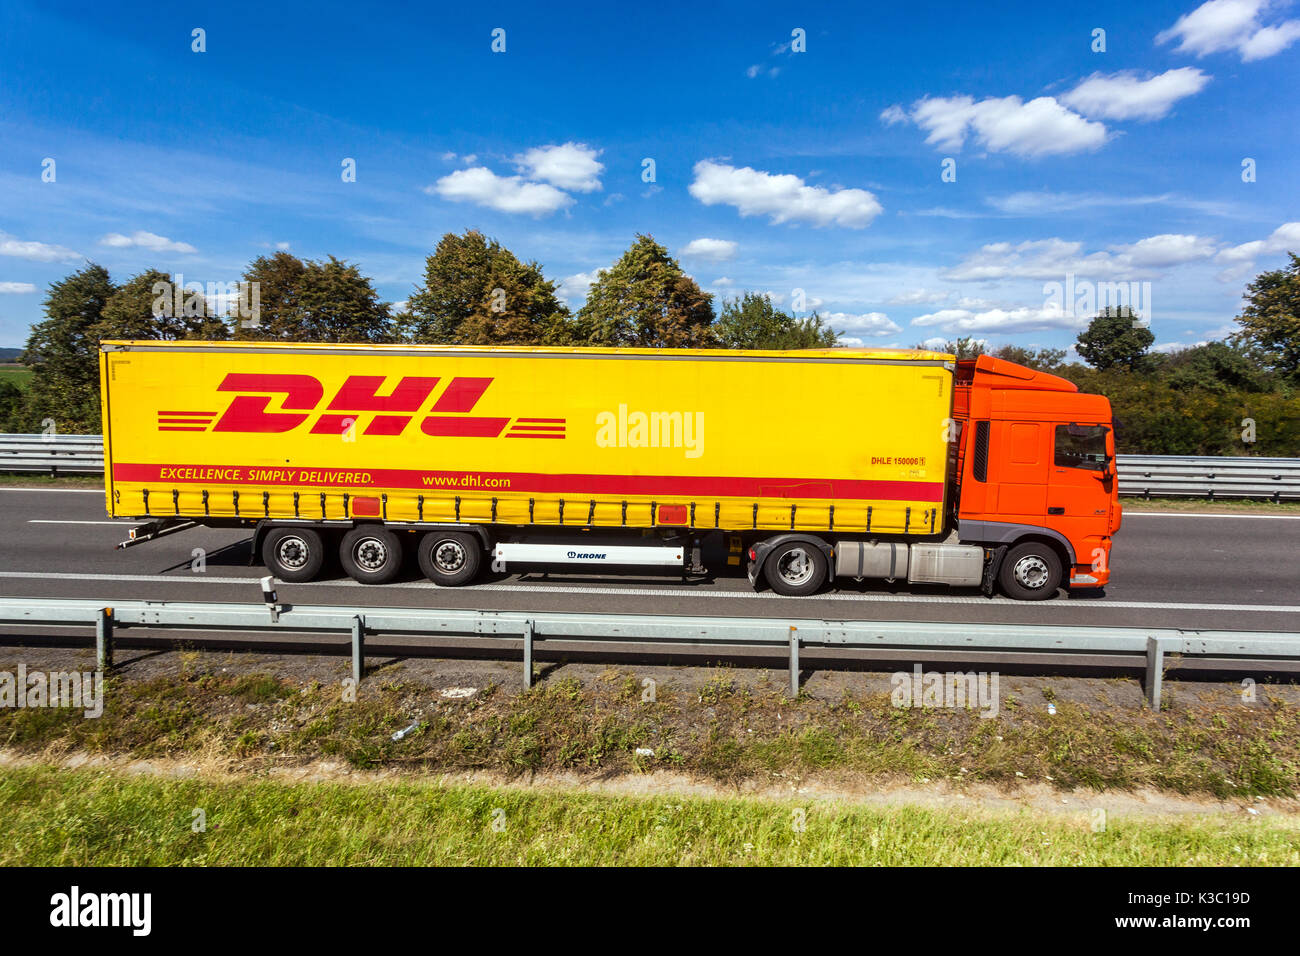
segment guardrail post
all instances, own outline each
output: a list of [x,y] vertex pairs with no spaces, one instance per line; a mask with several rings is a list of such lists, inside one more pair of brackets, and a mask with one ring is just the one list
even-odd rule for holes
[[1148,637],[1147,644],[1147,662],[1145,692],[1150,708],[1155,711],[1160,711],[1162,685],[1164,649],[1161,639],[1154,637]]
[[800,670],[799,665],[799,647],[800,643],[796,626],[789,626],[789,669],[790,697],[797,698],[800,690],[799,681]]
[[533,683],[533,645],[534,629],[532,620],[525,620],[523,627],[523,681],[525,689],[531,688]]
[[362,679],[364,670],[363,648],[364,644],[364,619],[358,615],[353,617],[351,630],[352,672],[354,680],[358,686]]
[[113,667],[112,652],[113,608],[101,608],[96,619],[96,652],[97,668],[101,673],[105,673]]

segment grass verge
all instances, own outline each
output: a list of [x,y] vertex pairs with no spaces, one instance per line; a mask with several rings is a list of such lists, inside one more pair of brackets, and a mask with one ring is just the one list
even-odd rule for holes
[[0,848],[0,865],[61,866],[219,865],[224,866],[413,865],[1097,865],[1150,866],[1299,865],[1299,832],[1293,820],[1253,820],[1200,817],[1149,820],[1111,814],[1101,828],[1091,815],[1056,820],[1030,811],[999,813],[908,807],[868,807],[730,798],[656,800],[636,797],[423,783],[284,783],[250,780],[179,780],[101,771],[24,767],[0,769],[0,826],[8,836]]
[[726,785],[796,780],[818,774],[843,773],[873,779],[977,781],[998,785],[1037,781],[1060,789],[1123,790],[1150,789],[1218,797],[1293,796],[1300,788],[1300,709],[1280,699],[1244,706],[1230,687],[1167,692],[1168,709],[1157,713],[1117,702],[1137,695],[1131,681],[1098,681],[1070,700],[1047,687],[1032,700],[1007,692],[996,719],[981,718],[975,710],[897,708],[887,692],[843,692],[840,697],[786,699],[781,683],[761,676],[749,683],[723,668],[697,688],[661,683],[654,701],[643,700],[643,684],[634,674],[609,668],[587,684],[570,677],[551,677],[527,692],[507,692],[495,685],[479,688],[467,699],[450,699],[397,671],[369,679],[355,703],[343,699],[338,684],[289,680],[263,672],[232,674],[200,666],[192,652],[180,673],[140,680],[119,674],[109,679],[103,716],[92,720],[71,709],[37,708],[0,710],[0,746],[22,755],[123,754],[142,759],[214,755],[236,759],[248,770],[334,760],[358,769],[396,769],[433,773],[484,771],[515,777],[547,772],[605,775],[669,770]]

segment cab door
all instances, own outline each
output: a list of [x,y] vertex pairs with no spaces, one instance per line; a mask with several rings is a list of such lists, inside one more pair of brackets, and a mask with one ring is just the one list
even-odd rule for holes
[[1036,525],[1043,525],[1046,511],[1051,447],[1050,425],[1042,422],[1005,421],[993,423],[993,440],[990,447],[990,476],[996,487],[996,499],[989,501],[987,510],[996,513],[998,521]]
[[1110,506],[1114,496],[1115,474],[1113,436],[1109,427],[1096,424],[1070,423],[1053,425],[1052,461],[1047,506],[1047,526],[1060,532],[1076,546],[1076,561],[1087,565],[1095,558],[1081,547],[1088,538],[1101,538],[1109,533]]

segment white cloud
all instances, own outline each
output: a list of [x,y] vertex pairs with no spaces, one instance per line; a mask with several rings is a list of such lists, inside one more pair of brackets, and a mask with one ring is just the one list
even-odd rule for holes
[[936,304],[950,299],[951,293],[946,291],[932,292],[922,288],[899,294],[892,297],[888,300],[888,304],[906,305],[927,304]]
[[690,195],[706,205],[725,204],[736,207],[742,216],[769,215],[773,224],[806,220],[818,226],[836,225],[852,228],[865,228],[884,210],[871,192],[857,188],[831,189],[809,186],[800,177],[790,174],[773,174],[746,167],[739,168],[705,159],[694,166],[694,179],[689,188]]
[[1038,279],[1060,279],[1069,272],[1086,279],[1133,278],[1138,275],[1150,275],[1162,269],[1208,258],[1215,254],[1215,245],[1211,239],[1192,235],[1163,234],[1146,238],[1135,243],[1111,247],[1107,250],[1085,253],[1081,242],[1052,238],[1014,244],[1007,242],[988,244],[966,257],[956,266],[940,273],[942,278],[953,281],[982,281],[1019,278]]
[[291,247],[290,242],[282,241],[275,244],[276,249],[282,251],[288,251]]
[[1163,234],[1143,239],[1133,244],[1111,247],[1116,254],[1118,262],[1140,268],[1164,268],[1211,257],[1215,254],[1216,244],[1209,238],[1184,234]]
[[598,279],[599,271],[577,273],[561,280],[557,289],[559,296],[571,303],[587,298],[590,286]]
[[175,241],[163,236],[138,229],[129,236],[118,233],[110,233],[102,237],[98,242],[102,245],[114,248],[143,248],[155,252],[165,252],[191,254],[198,251],[195,247],[187,243]]
[[737,249],[737,243],[733,241],[711,238],[697,238],[688,243],[683,250],[683,255],[694,256],[714,261],[720,261],[733,258]]
[[784,293],[776,292],[777,291],[768,290],[761,293],[775,304],[779,305],[784,304],[787,297]]
[[1201,57],[1212,53],[1236,50],[1244,62],[1267,58],[1280,52],[1300,37],[1300,20],[1288,20],[1264,26],[1260,17],[1271,4],[1266,0],[1210,0],[1178,19],[1173,26],[1157,35],[1156,42],[1161,44],[1174,40],[1178,41],[1177,52],[1191,53]]
[[408,300],[401,300],[390,304],[390,312],[395,315],[406,311],[408,307]]
[[1162,74],[1141,79],[1132,71],[1105,75],[1095,73],[1059,99],[1062,103],[1089,117],[1116,120],[1136,119],[1153,120],[1165,116],[1179,99],[1197,94],[1212,78],[1197,68],[1183,67],[1169,70]]
[[1217,253],[1216,261],[1228,267],[1216,276],[1221,281],[1235,281],[1252,273],[1255,268],[1255,261],[1259,256],[1300,250],[1300,222],[1289,222],[1278,227],[1265,239],[1252,241],[1224,248]]
[[600,175],[605,167],[597,159],[600,151],[579,143],[568,142],[561,145],[550,145],[533,148],[516,157],[514,161],[520,170],[533,180],[540,180],[562,189],[580,192],[593,192],[601,189]]
[[1231,204],[1217,201],[1187,198],[1172,193],[1128,196],[1102,193],[1057,193],[1045,191],[1019,191],[1003,196],[987,197],[984,202],[1000,212],[1012,216],[1042,215],[1110,207],[1139,207],[1153,205],[1166,205],[1171,207],[1191,209],[1208,215],[1223,216],[1231,214]]
[[1226,248],[1218,253],[1217,260],[1225,262],[1250,260],[1262,254],[1290,251],[1300,249],[1300,222],[1289,222],[1278,227],[1267,239],[1257,240]]
[[542,215],[552,213],[573,204],[573,198],[549,184],[528,182],[519,176],[500,176],[485,167],[474,167],[453,172],[437,181],[434,185],[424,188],[426,192],[456,202],[467,201],[503,212]]
[[1200,347],[1208,344],[1208,340],[1188,343],[1187,342],[1181,343],[1172,342],[1153,345],[1150,350],[1158,353],[1171,354],[1192,348]]
[[910,116],[911,121],[927,132],[926,142],[946,150],[960,150],[970,134],[979,144],[993,152],[1005,152],[1025,158],[1074,153],[1097,148],[1106,141],[1107,131],[1103,124],[1089,120],[1063,106],[1054,97],[1039,97],[1027,102],[1015,95],[1002,98],[989,98],[976,102],[972,97],[924,98],[914,103]]
[[978,312],[967,309],[946,309],[918,317],[910,324],[921,327],[938,327],[949,333],[964,335],[974,332],[1008,333],[1051,330],[1055,329],[1074,330],[1086,326],[1090,320],[1089,316],[1071,314],[1061,309],[1059,305],[1050,304],[1045,306],[1008,309],[996,308]]
[[712,282],[710,286],[724,288],[734,286],[734,280],[726,276],[720,277]]
[[901,331],[901,327],[888,318],[885,313],[873,312],[857,314],[838,312],[821,313],[821,318],[832,328],[852,333],[859,339],[863,336],[876,337],[891,335]]
[[30,283],[5,281],[0,283],[0,294],[27,294],[36,292],[36,286]]
[[906,111],[899,105],[895,104],[888,107],[880,113],[879,119],[886,125],[889,126],[905,123],[908,119]]
[[64,246],[33,241],[22,241],[4,232],[0,232],[0,255],[11,256],[41,262],[69,261],[81,258],[80,254]]

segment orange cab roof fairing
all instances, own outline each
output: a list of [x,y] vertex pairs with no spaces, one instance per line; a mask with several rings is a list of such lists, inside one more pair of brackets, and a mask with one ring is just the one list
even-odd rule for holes
[[995,389],[1010,389],[1078,392],[1077,386],[1068,380],[1048,373],[1027,368],[1012,362],[987,355],[981,355],[973,359],[963,359],[958,362],[958,384],[973,384]]

